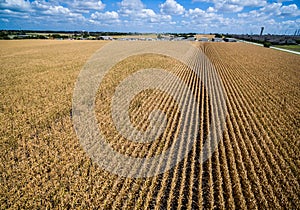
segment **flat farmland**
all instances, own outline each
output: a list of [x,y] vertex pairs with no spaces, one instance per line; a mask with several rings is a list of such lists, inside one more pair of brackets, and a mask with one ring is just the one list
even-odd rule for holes
[[[135,158],[145,158],[155,156],[170,148],[179,131],[181,121],[189,130],[194,122],[180,118],[182,113],[176,100],[164,91],[150,89],[139,92],[130,102],[128,111],[132,125],[141,131],[146,131],[151,123],[148,117],[153,109],[158,109],[165,113],[168,119],[164,131],[155,141],[143,144],[131,141],[120,134],[114,124],[110,108],[117,86],[126,78],[142,69],[163,69],[178,78],[191,89],[191,94],[196,98],[197,106],[183,90],[171,83],[165,89],[176,89],[189,116],[193,114],[200,119],[199,128],[196,132],[196,140],[188,151],[181,143],[180,149],[185,152],[184,158],[168,171],[152,177],[138,178],[126,178],[106,171],[92,160],[81,145],[73,126],[72,100],[75,83],[80,72],[92,55],[107,46],[110,42],[96,41],[0,41],[0,199],[0,209],[68,208],[73,209],[211,209],[297,209],[300,205],[300,135],[300,56],[243,43],[190,43],[210,61],[215,71],[216,75],[203,67],[202,61],[197,53],[190,55],[193,64],[198,69],[194,73],[187,65],[171,57],[153,53],[129,56],[115,64],[104,77],[96,95],[95,110],[98,126],[108,143],[118,153]],[[221,134],[222,138],[210,157],[202,163],[197,160],[203,158],[203,147],[211,127],[215,123],[212,117],[215,102],[211,97],[220,101],[219,95],[213,96],[199,75],[208,75],[207,83],[214,85],[217,75],[222,83],[221,89],[225,92],[226,114],[225,126]]]

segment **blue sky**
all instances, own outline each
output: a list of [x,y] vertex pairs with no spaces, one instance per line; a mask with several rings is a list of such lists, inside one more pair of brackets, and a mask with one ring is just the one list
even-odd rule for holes
[[300,1],[296,0],[151,0],[121,0],[117,1],[101,0],[20,0],[0,0],[0,29],[55,30],[76,30],[99,31],[143,32],[153,32],[157,33],[166,32],[226,33],[232,33],[255,34],[259,33],[261,25],[265,27],[265,33],[286,34],[294,34],[295,30],[300,28]]

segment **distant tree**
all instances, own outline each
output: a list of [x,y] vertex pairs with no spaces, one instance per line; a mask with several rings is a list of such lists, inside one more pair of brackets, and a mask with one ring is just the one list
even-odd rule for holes
[[9,32],[5,31],[0,31],[0,39],[3,40],[8,40],[11,38],[7,35],[9,35]]
[[269,48],[272,44],[269,42],[265,42],[263,43],[264,47]]
[[5,36],[0,36],[0,40],[10,40],[11,38],[7,35],[3,35]]
[[82,35],[84,39],[85,38],[88,38],[90,36],[89,32],[85,31],[84,31]]
[[37,39],[47,39],[47,37],[43,35],[37,35]]
[[223,35],[221,34],[217,34],[219,33],[215,34],[215,38],[223,38]]
[[49,37],[52,37],[54,39],[67,39],[70,37],[66,35],[54,34],[53,34]]

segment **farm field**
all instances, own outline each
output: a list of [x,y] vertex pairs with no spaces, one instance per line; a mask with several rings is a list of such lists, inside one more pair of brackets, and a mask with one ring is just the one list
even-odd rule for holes
[[194,36],[199,40],[199,39],[204,37],[207,38],[211,40],[213,38],[215,38],[215,35],[203,34],[198,34]]
[[[110,115],[110,105],[112,96],[118,84],[128,76],[143,68],[148,69],[154,68],[163,69],[181,79],[191,90],[200,106],[196,107],[180,88],[170,84],[167,88],[182,91],[183,104],[201,120],[197,138],[190,151],[181,146],[186,155],[174,168],[162,174],[146,178],[125,178],[106,171],[93,162],[83,149],[76,135],[72,120],[72,97],[76,80],[83,66],[95,52],[109,43],[102,41],[78,41],[28,40],[24,41],[0,41],[0,179],[0,209],[68,208],[131,209],[214,209],[297,209],[300,205],[300,135],[300,56],[242,43],[191,43],[206,55],[213,65],[226,93],[227,116],[222,138],[212,156],[201,165],[198,160],[203,158],[202,148],[211,125],[214,101],[209,101],[210,93],[203,82],[184,63],[167,56],[150,53],[131,56],[119,62],[105,75],[97,93],[95,108],[99,128],[107,138],[107,142],[119,153],[134,157],[150,157],[165,151],[172,143],[178,132],[178,126],[182,121],[178,104],[166,92],[157,90],[148,90],[140,92],[130,103],[129,112],[132,124],[140,130],[145,130],[150,123],[148,117],[152,109],[161,109],[171,120],[167,121],[165,132],[155,141],[144,144],[128,141],[119,134]],[[214,74],[202,68],[201,60],[197,59],[198,54],[193,54],[191,63],[199,67],[199,75],[208,75],[210,84],[216,84]],[[185,121],[184,125],[190,126],[190,122]]]

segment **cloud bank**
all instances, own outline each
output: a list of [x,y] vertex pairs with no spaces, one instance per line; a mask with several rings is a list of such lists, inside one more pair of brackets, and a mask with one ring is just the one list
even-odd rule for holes
[[123,0],[118,2],[93,0],[68,0],[64,1],[58,0],[0,0],[0,29],[65,30],[117,31],[136,32],[194,32],[201,33],[205,32],[234,33],[258,33],[261,26],[265,27],[267,33],[275,33],[279,34],[286,33],[292,34],[296,29],[300,29],[300,15],[299,4],[296,0],[292,1],[280,0],[276,1],[258,0],[190,0],[190,2],[185,1],[167,0],[160,3],[156,3],[152,1],[140,0]]

